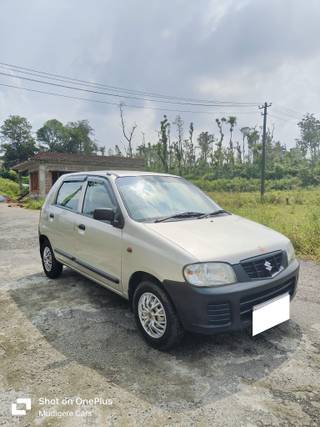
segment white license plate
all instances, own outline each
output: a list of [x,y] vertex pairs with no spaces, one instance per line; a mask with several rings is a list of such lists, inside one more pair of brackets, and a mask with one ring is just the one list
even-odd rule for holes
[[260,304],[253,307],[252,318],[252,336],[256,335],[274,326],[286,321],[290,319],[290,296],[288,293],[273,299]]

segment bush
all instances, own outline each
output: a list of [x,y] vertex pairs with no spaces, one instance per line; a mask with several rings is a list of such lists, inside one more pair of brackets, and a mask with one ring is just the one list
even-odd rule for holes
[[16,182],[18,181],[18,176],[16,172],[12,170],[1,168],[0,171],[0,177],[2,178],[9,179]]
[[[221,191],[232,192],[255,192],[260,190],[260,179],[235,178],[231,179],[221,179],[211,180],[207,175],[206,178],[193,179],[192,182],[203,190],[209,192]],[[301,187],[302,183],[299,178],[295,177],[290,178],[285,178],[277,180],[266,180],[266,190],[292,190]]]
[[19,185],[15,182],[11,180],[3,178],[0,177],[0,194],[8,197],[12,199],[16,199],[19,195]]
[[38,210],[42,208],[44,201],[44,199],[33,199],[29,198],[24,201],[24,206],[28,209],[33,209]]

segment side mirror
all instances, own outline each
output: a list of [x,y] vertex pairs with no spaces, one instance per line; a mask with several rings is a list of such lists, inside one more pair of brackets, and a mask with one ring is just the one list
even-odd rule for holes
[[93,218],[97,220],[104,221],[108,221],[111,223],[113,223],[115,215],[115,213],[113,209],[106,209],[100,208],[102,209],[95,209],[93,213]]

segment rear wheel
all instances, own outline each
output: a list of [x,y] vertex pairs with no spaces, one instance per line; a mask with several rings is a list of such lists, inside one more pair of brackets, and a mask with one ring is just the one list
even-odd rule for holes
[[41,257],[42,261],[43,269],[45,273],[48,277],[53,279],[59,277],[62,272],[63,266],[59,261],[57,261],[55,257],[51,246],[48,240],[46,239],[41,246]]
[[178,344],[182,338],[184,333],[182,326],[173,306],[166,293],[156,284],[151,281],[146,280],[139,284],[134,294],[133,301],[133,308],[137,325],[139,330],[144,338],[151,346],[160,350],[167,350]]

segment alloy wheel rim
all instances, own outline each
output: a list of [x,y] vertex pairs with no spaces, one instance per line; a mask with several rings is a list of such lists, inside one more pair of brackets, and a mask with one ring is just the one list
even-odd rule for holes
[[43,253],[43,260],[44,266],[47,272],[51,271],[52,267],[52,253],[49,247],[45,247]]
[[158,297],[154,294],[150,292],[145,292],[140,296],[138,304],[138,313],[141,325],[150,337],[158,339],[162,337],[166,331],[167,323],[166,315],[165,310],[162,303]]

